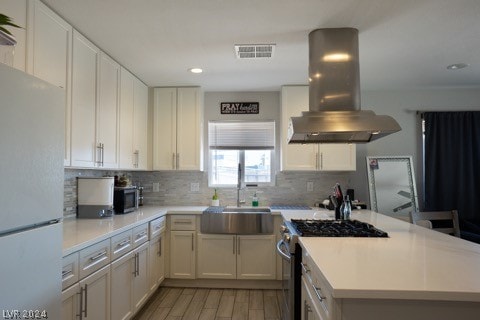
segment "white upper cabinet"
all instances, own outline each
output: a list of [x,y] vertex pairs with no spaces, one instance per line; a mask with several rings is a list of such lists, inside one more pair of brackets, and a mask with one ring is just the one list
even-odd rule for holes
[[202,144],[203,112],[203,103],[200,88],[194,87],[187,88],[154,88],[154,107],[153,168],[155,170],[203,170]]
[[148,87],[144,84],[128,71],[122,67],[121,72],[121,86],[120,91],[121,95],[120,102],[120,115],[119,113],[120,125],[119,137],[120,143],[120,168],[125,169],[147,169],[148,152],[147,148],[148,144],[147,130],[148,112]]
[[291,145],[287,143],[287,132],[290,117],[301,116],[302,111],[308,111],[309,107],[309,97],[308,86],[283,86],[281,96],[281,121],[281,155],[282,160],[281,165],[281,171],[293,170],[291,171],[352,171],[356,170],[356,148],[355,144],[307,144],[303,145],[295,144]]
[[136,158],[134,164],[135,169],[140,169],[144,170],[148,169],[148,87],[142,82],[136,78],[134,78],[134,122],[133,127],[134,131],[133,142],[133,147],[135,158]]
[[[70,151],[71,101],[71,68],[72,46],[73,27],[38,0],[29,0],[28,5],[27,51],[26,58],[26,71],[31,74],[52,84],[65,89],[65,142],[64,165],[70,165]],[[20,11],[23,1],[19,1],[17,5]]]
[[118,168],[119,160],[119,150],[118,127],[120,71],[120,65],[106,55],[102,53],[100,49],[79,33],[74,31],[73,43],[72,96],[71,166],[78,167]]
[[[17,69],[22,71],[26,71],[25,65],[26,61],[26,41],[28,25],[27,24],[27,0],[2,0],[0,3],[0,12],[8,16],[12,19],[14,23],[18,25],[23,28],[8,27],[10,26],[6,27],[12,34],[15,38],[17,42],[14,49],[13,62],[13,67]],[[8,62],[2,60],[2,57],[0,57],[0,62]]]
[[96,113],[96,133],[97,158],[97,166],[104,168],[119,168],[119,151],[118,128],[120,73],[120,65],[108,56],[102,52],[100,56],[98,90],[98,103]]
[[134,119],[134,76],[124,68],[121,68],[121,79],[119,119],[119,125],[121,129],[119,132],[119,136],[120,144],[119,149],[120,153],[119,158],[120,164],[120,168],[131,169],[134,165],[133,143]]
[[72,76],[72,113],[71,136],[71,143],[72,147],[71,154],[71,165],[78,167],[95,167],[95,156],[96,151],[95,140],[95,132],[97,96],[97,67],[99,59],[100,50],[87,39],[74,30],[73,43]]
[[52,84],[66,89],[70,71],[71,42],[73,27],[38,0],[29,1],[28,14],[29,19],[27,33],[28,44],[27,49],[27,72]]

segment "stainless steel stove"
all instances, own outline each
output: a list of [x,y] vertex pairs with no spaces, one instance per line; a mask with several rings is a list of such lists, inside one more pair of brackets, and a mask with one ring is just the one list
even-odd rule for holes
[[291,223],[299,236],[310,237],[388,237],[387,233],[374,227],[373,225],[356,220],[291,220]]
[[295,320],[301,318],[300,309],[301,300],[300,293],[301,267],[301,248],[298,242],[298,237],[388,237],[388,233],[376,228],[370,224],[356,220],[297,220],[293,219],[290,221],[285,221],[281,227],[281,239],[277,244],[277,252],[282,256],[282,287],[284,302],[282,312],[284,320]]

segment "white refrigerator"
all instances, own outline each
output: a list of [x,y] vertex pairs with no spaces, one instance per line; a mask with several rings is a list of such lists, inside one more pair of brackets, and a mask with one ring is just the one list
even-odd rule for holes
[[39,79],[0,63],[0,301],[0,319],[51,319],[60,319],[61,297],[63,189],[64,173],[63,169],[65,118],[65,94],[63,89],[51,85]]

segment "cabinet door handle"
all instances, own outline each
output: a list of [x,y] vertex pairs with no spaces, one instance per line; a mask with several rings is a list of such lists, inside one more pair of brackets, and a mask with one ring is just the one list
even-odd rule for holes
[[240,255],[240,239],[237,238],[237,254]]
[[85,288],[84,292],[85,296],[84,301],[85,305],[84,310],[84,315],[86,319],[88,317],[87,313],[88,309],[88,286],[89,285],[85,284]]
[[122,249],[125,247],[127,247],[130,243],[130,239],[127,239],[116,245],[117,250]]
[[133,154],[134,154],[134,161],[133,166],[136,168],[138,168],[139,162],[139,150],[135,150]]
[[192,232],[191,236],[192,250],[193,252],[194,250],[194,236]]
[[234,241],[232,241],[233,245],[233,255],[235,255],[236,240],[235,236],[232,240]]
[[99,167],[103,167],[103,143],[99,142],[97,146],[96,147],[97,151],[98,159],[96,162]]
[[144,231],[136,235],[136,240],[142,239],[143,238],[147,235],[147,231]]
[[137,255],[135,252],[133,259],[134,259],[133,264],[134,262],[134,269],[132,273],[135,278],[137,275]]
[[180,155],[181,154],[177,153],[176,165],[176,169],[180,169],[179,168],[180,162],[179,164]]
[[310,272],[310,270],[306,264],[302,262],[301,261],[301,266],[304,271],[306,274]]
[[140,253],[135,254],[137,255],[137,276],[141,275],[140,274],[139,269],[140,266],[139,263],[140,265],[139,256]]
[[172,169],[175,169],[176,160],[176,156],[174,152],[172,155]]
[[62,271],[62,279],[63,279],[68,275],[72,274],[73,272],[73,271],[71,268],[70,270],[66,270]]
[[139,276],[139,253],[135,253],[134,258],[134,271],[132,273],[134,276],[135,277]]
[[99,161],[97,161],[97,164],[101,167],[105,166],[104,165],[104,144],[100,142],[97,147],[99,154]]
[[320,169],[323,169],[323,153],[324,152],[320,153]]
[[103,168],[104,164],[104,144],[102,142],[101,146],[102,156],[101,160],[102,162],[101,164]]
[[91,256],[89,260],[93,262],[98,260],[102,258],[102,257],[106,257],[107,255],[107,251],[104,251],[100,253],[92,257]]
[[317,286],[312,285],[313,288],[316,295],[320,302],[324,302],[322,301],[326,300],[326,297],[321,295],[321,288],[315,287]]
[[308,304],[306,300],[304,300],[304,320],[308,320],[309,318],[309,313],[313,311],[312,310],[310,306]]
[[80,292],[76,294],[80,295],[79,312],[80,313],[76,316],[78,317],[82,320],[83,318],[83,293],[84,289],[83,287],[80,288]]
[[158,241],[159,245],[158,256],[161,256],[162,254],[162,238],[160,235],[159,239],[159,243]]
[[318,152],[316,153],[315,154],[315,167],[318,171],[319,167],[319,156]]

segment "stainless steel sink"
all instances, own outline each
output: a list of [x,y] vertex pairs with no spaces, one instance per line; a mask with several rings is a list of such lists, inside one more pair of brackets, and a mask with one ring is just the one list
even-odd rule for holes
[[248,207],[225,207],[222,213],[256,213],[260,214],[265,213],[271,213],[271,210],[268,208]]
[[208,210],[202,213],[201,220],[201,232],[208,234],[273,234],[273,217],[269,208],[234,207],[225,207],[221,212],[209,212]]

